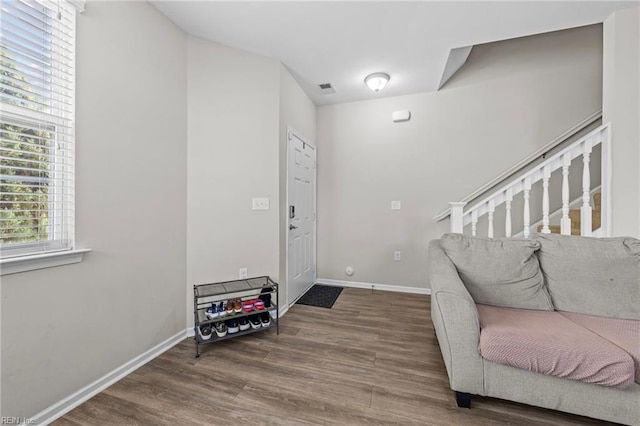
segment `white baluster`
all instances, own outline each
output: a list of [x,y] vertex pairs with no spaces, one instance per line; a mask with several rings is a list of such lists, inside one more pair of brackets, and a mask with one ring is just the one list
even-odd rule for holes
[[587,140],[584,145],[583,160],[583,165],[582,198],[583,204],[581,210],[581,236],[591,236],[592,232],[592,209],[590,205],[590,171],[589,167],[591,150],[592,152],[591,140]]
[[472,236],[474,236],[475,237],[477,232],[478,214],[477,210],[475,210],[471,212],[471,226]]
[[524,228],[523,233],[525,238],[528,238],[530,235],[530,204],[529,200],[531,187],[531,178],[527,177],[524,181],[524,193],[523,191],[524,199],[524,212],[523,216],[524,222]]
[[511,237],[512,233],[512,227],[511,208],[513,197],[513,189],[509,188],[506,192],[505,208],[506,210],[505,225],[505,237]]
[[450,216],[450,233],[458,233],[462,234],[464,226],[463,209],[467,202],[449,202],[451,211]]
[[602,138],[601,151],[602,155],[601,160],[601,206],[600,211],[601,221],[601,235],[605,237],[611,237],[612,228],[611,217],[611,186],[612,168],[611,145],[611,128],[608,124],[602,131]]
[[563,155],[562,160],[563,164],[562,169],[562,207],[561,230],[561,235],[571,235],[571,226],[572,228],[571,220],[569,216],[569,201],[570,197],[569,182],[569,168],[571,163],[571,159],[568,153]]
[[543,194],[542,207],[543,211],[542,226],[542,233],[547,234],[551,233],[549,226],[549,182],[551,171],[549,164],[543,168],[543,181],[542,179],[543,187]]
[[494,220],[495,204],[495,200],[491,199],[488,203],[488,238],[493,238],[494,234]]

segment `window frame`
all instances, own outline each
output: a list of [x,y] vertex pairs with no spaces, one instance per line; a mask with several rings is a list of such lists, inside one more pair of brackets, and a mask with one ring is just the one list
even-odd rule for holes
[[[81,262],[84,253],[91,249],[76,249],[75,236],[75,97],[76,66],[75,51],[77,42],[76,13],[84,11],[84,0],[57,0],[64,1],[72,7],[65,7],[72,15],[72,25],[61,23],[56,25],[56,18],[62,22],[59,13],[55,18],[55,3],[47,0],[34,0],[49,11],[44,13],[51,18],[49,35],[56,37],[63,33],[70,37],[71,49],[71,87],[64,86],[64,90],[71,90],[72,95],[62,99],[57,91],[42,92],[53,102],[53,107],[59,114],[11,104],[10,100],[0,102],[3,118],[2,122],[10,126],[40,129],[44,132],[50,131],[51,137],[44,146],[43,151],[47,157],[48,167],[47,172],[48,192],[45,190],[48,213],[47,222],[46,238],[31,241],[0,244],[0,276],[30,270]],[[67,58],[62,55],[59,43],[51,46],[52,62],[63,63]],[[55,83],[64,73],[57,67],[53,67],[51,77]],[[58,102],[67,102],[71,110],[59,109]],[[22,55],[20,50],[13,48],[18,56]],[[61,139],[58,137],[66,131],[67,135]],[[11,81],[15,79],[9,75],[6,80]],[[63,175],[71,173],[70,177]],[[60,127],[68,128],[63,131]],[[24,74],[19,68],[18,72]]]

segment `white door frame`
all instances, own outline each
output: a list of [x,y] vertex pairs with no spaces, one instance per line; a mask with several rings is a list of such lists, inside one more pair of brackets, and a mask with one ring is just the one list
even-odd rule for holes
[[287,291],[287,309],[293,305],[301,296],[292,301],[289,301],[290,297],[289,272],[289,205],[290,207],[289,198],[289,146],[294,136],[305,144],[313,148],[315,151],[314,184],[314,194],[315,218],[313,224],[313,236],[314,240],[312,260],[314,265],[313,270],[313,281],[309,287],[313,286],[317,280],[317,191],[317,161],[318,163],[317,147],[311,143],[291,126],[286,126],[287,131],[286,136],[287,140],[286,153],[286,165],[287,169],[286,178],[286,207],[284,213],[286,219],[285,224],[286,239],[285,243],[286,251],[285,274],[285,279]]

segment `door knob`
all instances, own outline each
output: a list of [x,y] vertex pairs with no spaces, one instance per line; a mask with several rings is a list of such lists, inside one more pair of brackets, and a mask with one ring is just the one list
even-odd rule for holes
[[298,227],[294,225],[290,224],[292,225],[289,225],[289,230],[297,229]]

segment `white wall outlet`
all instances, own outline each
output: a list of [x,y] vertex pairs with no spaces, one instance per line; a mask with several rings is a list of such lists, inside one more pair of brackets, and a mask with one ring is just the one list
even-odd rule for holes
[[391,201],[391,209],[394,210],[400,210],[401,208],[401,201]]
[[252,198],[252,210],[269,210],[270,208],[270,199],[268,198]]
[[394,260],[396,261],[400,261],[401,259],[401,252],[399,251],[394,251]]
[[248,278],[248,268],[240,268],[239,271],[239,279],[244,279]]

